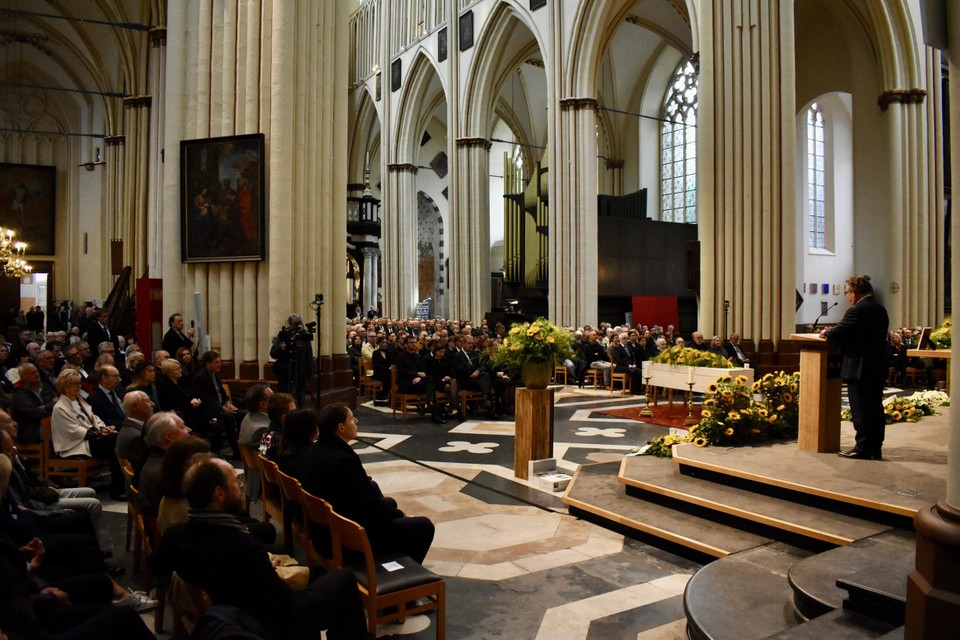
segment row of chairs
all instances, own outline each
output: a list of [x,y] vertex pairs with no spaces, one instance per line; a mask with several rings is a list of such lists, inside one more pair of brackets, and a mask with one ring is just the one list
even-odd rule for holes
[[[272,518],[284,523],[284,541],[290,550],[294,540],[305,550],[309,563],[329,570],[345,567],[354,572],[366,610],[369,634],[375,638],[378,624],[403,621],[406,617],[430,611],[436,611],[436,638],[442,640],[445,635],[445,583],[443,579],[407,556],[378,557],[374,554],[363,526],[336,513],[328,502],[303,490],[299,480],[280,471],[277,464],[250,447],[241,446],[245,471],[259,468],[262,485],[263,522],[268,522]],[[383,568],[390,563],[398,563],[403,569],[391,570]],[[281,497],[279,503],[273,498],[277,494]]]
[[[609,388],[612,394],[618,383],[623,393],[629,393],[632,389],[632,377],[627,373],[623,373],[611,372],[611,384]],[[583,374],[584,380],[584,385],[590,382],[595,390],[602,386],[603,382],[603,369],[587,368]],[[553,381],[558,384],[562,378],[564,386],[568,380],[568,371],[563,365],[555,365]]]
[[[395,419],[398,409],[401,413],[403,421],[407,420],[409,408],[423,415],[429,406],[425,394],[404,393],[398,392],[396,366],[391,364],[390,406]],[[361,396],[375,398],[382,388],[382,382],[373,379],[366,375],[367,364],[361,359],[359,373],[359,388]],[[473,405],[474,409],[484,400],[481,392],[474,390],[460,390],[457,399],[460,415],[465,416],[469,407]],[[436,393],[437,403],[446,404],[452,400],[448,394],[439,391]]]
[[53,480],[57,478],[70,478],[76,481],[78,487],[87,486],[89,478],[110,470],[108,461],[98,458],[69,459],[61,458],[55,454],[53,449],[52,428],[52,419],[48,417],[41,420],[42,441],[35,444],[17,444],[18,456],[24,461],[36,465],[39,475],[46,479]]

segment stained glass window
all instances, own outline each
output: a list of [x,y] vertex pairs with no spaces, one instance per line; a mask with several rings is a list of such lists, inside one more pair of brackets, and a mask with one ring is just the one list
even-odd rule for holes
[[696,200],[696,140],[697,96],[697,72],[692,63],[687,61],[677,69],[669,88],[662,112],[661,147],[661,220],[670,222],[697,223]]
[[817,103],[813,103],[807,112],[807,166],[808,246],[812,249],[826,249],[824,191],[825,179],[824,128],[823,112]]

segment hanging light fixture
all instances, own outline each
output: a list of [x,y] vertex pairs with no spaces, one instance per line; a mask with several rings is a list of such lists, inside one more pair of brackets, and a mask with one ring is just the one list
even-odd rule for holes
[[32,272],[32,267],[25,259],[26,243],[19,241],[14,242],[15,231],[8,228],[0,227],[0,267],[4,276],[18,278],[28,275]]

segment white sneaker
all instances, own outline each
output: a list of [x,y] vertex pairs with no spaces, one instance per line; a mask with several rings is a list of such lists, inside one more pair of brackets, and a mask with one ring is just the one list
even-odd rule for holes
[[157,607],[158,601],[149,597],[147,593],[140,591],[130,591],[120,598],[113,600],[113,605],[133,608],[138,613],[151,610]]

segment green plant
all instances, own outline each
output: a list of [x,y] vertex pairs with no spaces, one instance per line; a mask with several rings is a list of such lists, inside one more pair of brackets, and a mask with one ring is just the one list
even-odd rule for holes
[[558,363],[572,356],[573,332],[558,327],[541,317],[532,322],[514,325],[493,358],[493,365],[518,371],[526,361],[533,361]]
[[937,330],[932,332],[930,336],[931,341],[937,349],[947,349],[951,348],[952,342],[952,322],[951,318],[946,318],[941,326]]

